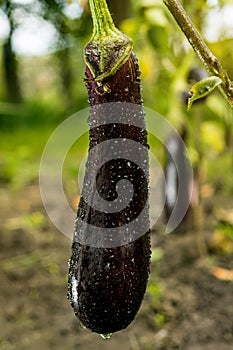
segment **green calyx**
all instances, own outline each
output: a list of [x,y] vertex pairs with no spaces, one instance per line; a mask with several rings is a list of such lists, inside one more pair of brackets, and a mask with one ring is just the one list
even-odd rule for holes
[[93,34],[89,42],[85,48],[85,62],[91,71],[95,81],[100,83],[116,73],[128,59],[132,50],[132,41],[115,27],[105,0],[89,0],[93,22]]

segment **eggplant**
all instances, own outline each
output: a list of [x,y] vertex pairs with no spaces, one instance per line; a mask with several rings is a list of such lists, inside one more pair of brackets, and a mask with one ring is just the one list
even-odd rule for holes
[[[89,138],[89,150],[82,192],[77,212],[71,256],[69,263],[68,288],[68,298],[73,308],[75,314],[83,326],[93,332],[106,335],[126,328],[133,320],[142,302],[146,287],[149,274],[150,258],[150,230],[148,200],[148,187],[149,169],[147,135],[141,96],[140,73],[137,59],[132,50],[132,41],[115,28],[111,18],[105,1],[90,1],[94,25],[94,34],[90,41],[85,48],[86,74],[85,78],[90,108],[90,113],[88,122],[90,127]],[[114,211],[110,205],[115,205]],[[121,206],[125,200],[125,206]]]

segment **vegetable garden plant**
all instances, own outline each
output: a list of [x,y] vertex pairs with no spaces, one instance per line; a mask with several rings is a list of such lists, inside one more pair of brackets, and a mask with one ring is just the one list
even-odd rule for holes
[[[69,266],[68,296],[75,313],[82,325],[92,331],[100,334],[105,338],[109,338],[111,334],[127,327],[133,320],[141,304],[146,288],[149,273],[150,257],[149,213],[147,204],[148,192],[148,168],[147,135],[141,96],[140,73],[137,59],[132,50],[132,41],[115,27],[105,0],[89,0],[93,22],[93,34],[85,49],[86,76],[85,80],[87,89],[90,108],[89,124],[90,128],[89,139],[89,154],[86,166],[83,190],[78,208],[71,256]],[[233,87],[227,73],[218,60],[209,49],[198,32],[178,0],[163,0],[209,73],[209,77],[195,84],[189,92],[188,108],[192,108],[192,102],[209,94],[217,87],[231,107],[233,106]],[[102,197],[107,201],[114,201],[117,196],[115,188],[117,182],[123,178],[133,183],[134,189],[134,195],[129,206],[124,210],[109,213],[92,208],[94,197],[91,184],[96,163],[104,163],[109,151],[108,146],[96,154],[91,152],[95,146],[109,140],[118,138],[136,141],[138,147],[137,151],[144,160],[145,164],[144,172],[133,162],[127,161],[128,153],[127,147],[122,150],[125,159],[117,158],[104,164],[97,173],[97,189]],[[96,235],[95,227],[103,229],[119,228],[120,244],[112,246],[105,246],[101,236],[96,238],[98,242],[92,245],[86,243],[85,239]],[[135,239],[129,239],[125,226],[137,217],[146,205],[142,221],[146,232]],[[136,113],[124,108],[117,111],[119,120],[114,122],[107,122],[111,116],[115,120],[114,109],[116,105],[130,103],[136,105]],[[114,106],[107,109],[100,107],[106,104]],[[132,118],[137,121],[136,125],[132,122]]]

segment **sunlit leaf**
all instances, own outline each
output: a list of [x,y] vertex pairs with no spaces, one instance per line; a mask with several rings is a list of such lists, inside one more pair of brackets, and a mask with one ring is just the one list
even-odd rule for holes
[[216,87],[222,83],[222,79],[216,76],[212,76],[202,80],[193,85],[193,86],[189,92],[191,96],[188,100],[188,109],[189,111],[194,101],[204,97],[208,95],[213,92]]

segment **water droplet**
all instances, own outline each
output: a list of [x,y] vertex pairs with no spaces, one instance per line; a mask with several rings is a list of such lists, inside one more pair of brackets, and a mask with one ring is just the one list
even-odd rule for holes
[[86,330],[87,329],[80,321],[80,326],[81,328]]
[[101,337],[106,340],[111,338],[113,334],[111,333],[107,334],[100,334]]

